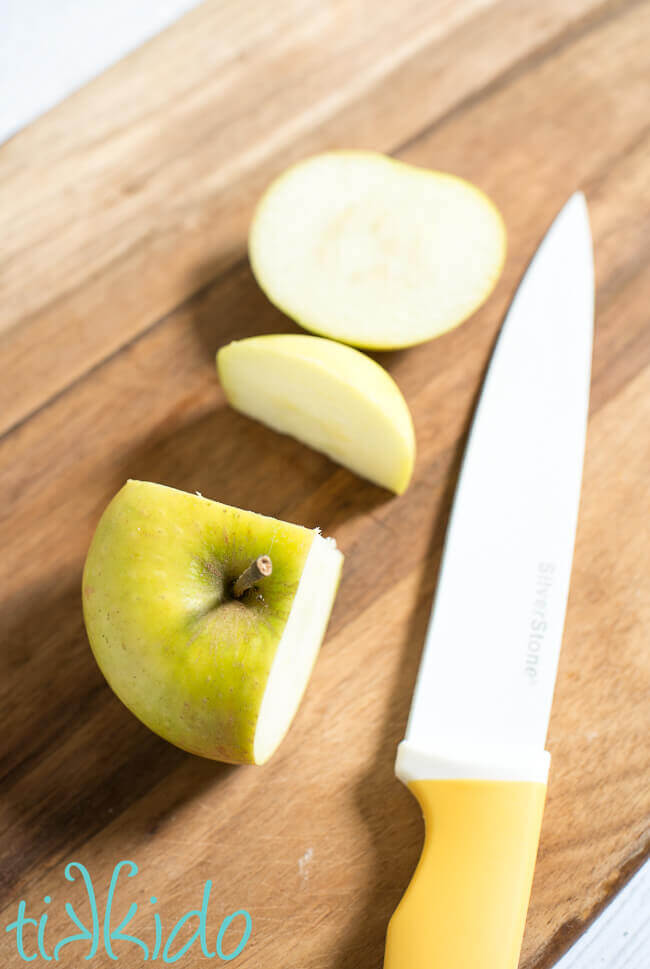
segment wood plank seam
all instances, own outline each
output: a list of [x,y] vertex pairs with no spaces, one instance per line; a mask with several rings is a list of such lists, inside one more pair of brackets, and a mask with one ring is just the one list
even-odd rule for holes
[[[529,54],[500,73],[480,91],[472,93],[420,131],[391,148],[390,154],[398,155],[413,146],[449,121],[456,118],[518,79],[565,50],[584,37],[604,27],[621,13],[645,4],[646,0],[606,0],[600,6],[542,43]],[[246,253],[221,267],[217,275],[189,294],[160,317],[155,319],[141,331],[98,360],[37,407],[0,433],[0,441],[17,430],[74,386],[85,376],[97,370],[102,364],[135,344],[140,337],[149,333],[162,323],[172,314],[180,310],[215,284],[217,280],[242,267],[247,261]],[[41,308],[36,317],[67,297],[63,292],[55,301]],[[121,259],[125,256],[122,251],[116,258]],[[105,265],[98,275],[107,271]],[[472,19],[478,18],[481,14],[476,14]]]
[[469,94],[441,116],[402,143],[396,151],[405,151],[435,131],[449,121],[461,116],[466,111],[480,104],[546,62],[561,54],[577,42],[607,26],[621,15],[646,4],[648,0],[606,0],[601,5],[589,11],[555,35],[549,38],[522,58],[511,65],[478,90]]

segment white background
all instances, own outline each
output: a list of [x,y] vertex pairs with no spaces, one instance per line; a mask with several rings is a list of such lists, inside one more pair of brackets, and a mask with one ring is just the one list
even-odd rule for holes
[[557,964],[555,969],[650,969],[650,862],[649,860],[601,914],[597,920]]
[[167,26],[188,10],[198,5],[199,0],[0,0],[0,143],[116,61]]

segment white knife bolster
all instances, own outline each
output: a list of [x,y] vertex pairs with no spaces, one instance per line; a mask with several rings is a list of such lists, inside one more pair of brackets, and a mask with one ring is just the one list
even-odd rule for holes
[[411,781],[456,779],[536,782],[546,784],[550,765],[550,752],[532,747],[477,747],[470,749],[450,746],[436,750],[419,748],[405,739],[399,744],[395,768],[396,776],[407,786]]

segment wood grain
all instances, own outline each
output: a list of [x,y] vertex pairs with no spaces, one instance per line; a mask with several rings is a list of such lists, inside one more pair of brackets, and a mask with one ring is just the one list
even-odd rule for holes
[[[210,931],[230,912],[245,906],[253,916],[253,937],[236,965],[347,969],[380,965],[386,923],[412,872],[423,836],[417,806],[392,776],[395,747],[403,734],[465,433],[494,337],[523,270],[553,214],[578,185],[587,192],[597,257],[597,318],[592,401],[579,532],[560,673],[549,737],[553,768],[521,969],[546,969],[650,847],[650,668],[646,630],[650,622],[647,480],[650,472],[650,341],[647,248],[650,239],[649,4],[491,2],[370,4],[289,0],[274,5],[210,1],[0,148],[0,210],[5,248],[0,269],[0,477],[1,703],[0,903],[5,926],[24,897],[37,916],[52,895],[48,938],[70,933],[62,901],[83,903],[81,885],[64,882],[63,865],[75,859],[87,865],[103,900],[114,864],[131,857],[141,868],[121,897],[141,905],[131,930],[152,941],[151,894],[168,930],[187,909],[200,906],[204,880],[213,879]],[[259,292],[244,258],[247,221],[260,188],[289,160],[333,144],[373,147],[470,178],[491,194],[503,212],[509,232],[509,258],[489,303],[461,328],[419,348],[379,356],[403,389],[417,424],[418,456],[413,486],[399,500],[228,409],[214,373],[215,349],[234,337],[296,329]],[[78,602],[80,573],[91,533],[108,499],[128,476],[155,480],[323,529],[336,537],[346,556],[344,578],[321,657],[296,722],[277,756],[265,769],[231,768],[191,758],[150,734],[113,697],[91,659]],[[369,581],[366,561],[391,549],[385,572]],[[11,937],[0,933],[2,965],[20,965]],[[125,943],[119,963],[134,969],[143,962]],[[71,946],[61,965],[79,965]]]
[[543,5],[470,0],[437,2],[435,15],[423,0],[379,5],[341,0],[324,5],[316,0],[274,4],[225,0],[207,3],[91,84],[5,146],[0,200],[7,250],[0,279],[0,350],[10,373],[32,373],[33,381],[16,380],[0,386],[0,432],[20,421],[81,374],[149,326],[242,255],[252,207],[265,183],[289,162],[314,150],[339,145],[394,150],[532,54],[537,45],[549,44],[569,26],[579,32],[612,13],[609,3],[593,12],[591,0],[554,0]]

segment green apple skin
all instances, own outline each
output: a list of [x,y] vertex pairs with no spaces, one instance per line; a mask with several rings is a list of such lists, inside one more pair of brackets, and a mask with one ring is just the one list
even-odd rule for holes
[[[88,553],[82,580],[83,611],[89,640],[98,665],[117,696],[149,728],[167,740],[191,753],[231,763],[252,763],[256,718],[276,648],[286,623],[314,532],[302,527],[235,508],[157,484],[130,480],[111,501],[99,522]],[[236,601],[227,594],[231,584],[255,557],[266,552],[272,554],[273,574]]]

